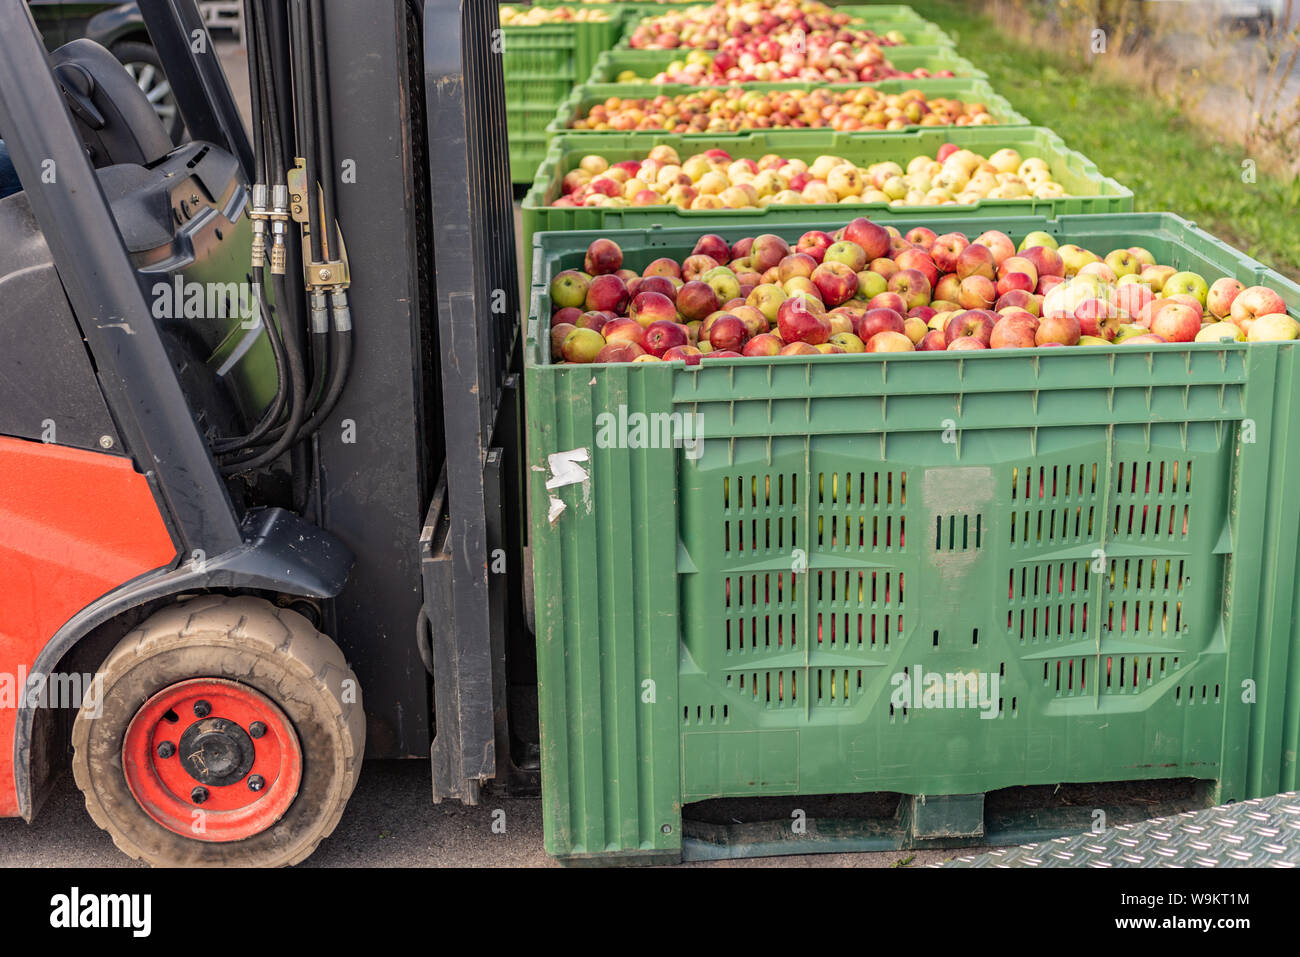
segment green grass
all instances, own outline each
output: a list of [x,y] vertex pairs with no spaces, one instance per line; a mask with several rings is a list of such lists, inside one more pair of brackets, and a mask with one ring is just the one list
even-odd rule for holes
[[991,85],[1033,123],[1053,128],[1069,145],[1095,161],[1100,169],[1134,191],[1137,210],[1174,212],[1292,278],[1300,278],[1300,234],[1291,218],[1300,199],[1300,177],[1288,180],[1258,172],[1255,184],[1242,182],[1244,151],[1240,145],[1216,141],[1184,116],[1138,88],[1101,77],[1057,51],[1032,48],[1018,38],[1004,35],[972,4],[946,0],[913,0],[912,5],[921,15],[940,24],[957,42],[959,52],[989,74]]

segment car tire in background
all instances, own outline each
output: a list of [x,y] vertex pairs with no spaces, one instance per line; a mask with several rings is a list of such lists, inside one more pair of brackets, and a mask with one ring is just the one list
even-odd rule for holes
[[129,40],[118,42],[112,46],[111,51],[125,66],[149,99],[173,143],[180,143],[184,131],[184,123],[169,83],[164,73],[157,51],[148,43]]

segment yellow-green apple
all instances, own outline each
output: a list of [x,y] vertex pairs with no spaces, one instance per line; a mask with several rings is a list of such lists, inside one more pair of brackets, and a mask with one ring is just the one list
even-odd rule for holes
[[644,349],[638,344],[625,341],[621,342],[609,343],[603,347],[593,360],[597,363],[625,363],[634,361],[637,357],[646,354]]
[[625,282],[618,276],[611,274],[602,274],[594,277],[588,286],[585,302],[586,310],[591,311],[610,311],[620,316],[624,313],[629,301]]
[[1192,342],[1200,329],[1200,313],[1187,304],[1170,301],[1166,306],[1154,314],[1151,324],[1151,332],[1170,342]]
[[972,276],[980,276],[992,281],[996,278],[996,260],[992,251],[988,247],[978,243],[971,243],[960,254],[954,270],[960,281]]
[[1135,322],[1129,323],[1122,323],[1118,328],[1114,342],[1118,343],[1134,336],[1145,334],[1148,331],[1147,327]]
[[554,277],[550,285],[550,296],[553,310],[569,307],[580,307],[585,303],[589,282],[579,273],[575,270],[564,270]]
[[[1162,287],[1162,294],[1166,297],[1181,294],[1193,295],[1204,308],[1208,291],[1208,286],[1204,278],[1194,272],[1182,271],[1174,274],[1166,279]],[[1169,340],[1173,341],[1188,341],[1186,340]]]
[[898,311],[888,308],[874,308],[868,310],[858,318],[855,331],[858,337],[864,342],[869,342],[872,337],[880,332],[889,331],[906,334],[906,322],[904,318]]
[[1164,343],[1169,341],[1159,335],[1150,332],[1127,337],[1119,341],[1124,345],[1147,345]]
[[779,273],[779,278],[782,283],[797,276],[811,277],[819,262],[811,256],[805,253],[795,253],[784,257],[778,265]]
[[596,357],[605,346],[605,341],[599,332],[591,329],[577,328],[568,334],[562,344],[562,352],[567,362],[580,364],[594,362]]
[[862,341],[855,333],[850,332],[834,333],[829,341],[839,346],[847,353],[861,353],[865,352],[865,345]]
[[1264,286],[1257,285],[1245,288],[1233,299],[1229,314],[1232,321],[1241,324],[1248,320],[1253,320],[1260,316],[1286,312],[1286,303],[1277,292]]
[[777,314],[780,304],[787,298],[787,294],[780,286],[773,284],[760,284],[753,289],[746,300],[747,304],[757,307],[771,323],[775,324],[777,320]]
[[964,338],[973,338],[985,345],[989,343],[998,314],[979,308],[972,308],[957,314],[949,319],[944,330],[945,336],[949,347],[958,340]]
[[1220,321],[1204,324],[1195,336],[1194,341],[1199,342],[1217,342],[1225,340],[1234,341],[1243,341],[1246,337],[1240,327],[1230,321]]
[[748,330],[743,320],[731,314],[725,313],[715,319],[709,328],[708,337],[711,345],[715,351],[740,351],[748,337]]
[[1209,313],[1218,319],[1223,319],[1229,316],[1232,302],[1240,292],[1244,290],[1244,284],[1232,277],[1221,277],[1210,286],[1206,298],[1206,306]]
[[866,343],[866,352],[870,353],[883,352],[907,352],[914,351],[915,347],[911,339],[903,333],[892,331],[882,331],[871,337]]
[[746,304],[741,304],[727,310],[744,321],[751,337],[770,331],[770,325],[765,315],[756,307]]
[[815,348],[819,353],[826,354],[845,354],[847,351],[835,343],[829,342],[818,344]]
[[783,302],[778,312],[778,327],[780,336],[784,342],[804,341],[812,346],[828,341],[831,333],[831,323],[826,317],[810,309],[805,300],[798,298],[791,298]]
[[1247,339],[1252,342],[1294,340],[1300,337],[1300,323],[1282,311],[1259,316],[1255,318],[1247,335]]
[[620,342],[631,342],[644,347],[645,328],[633,318],[622,317],[611,320],[604,325],[600,331],[607,343]]
[[713,288],[720,302],[724,302],[739,296],[740,292],[740,284],[735,274],[725,266],[717,266],[705,272],[700,279]]
[[1115,249],[1108,253],[1104,259],[1104,263],[1109,267],[1116,278],[1126,275],[1135,275],[1139,273],[1142,264],[1130,249]]
[[888,282],[887,278],[878,272],[868,271],[860,271],[858,275],[858,290],[855,296],[860,299],[869,299],[887,290]]
[[[992,280],[983,275],[971,275],[961,280],[959,288],[957,302],[964,308],[969,310],[990,308],[998,298],[996,287]],[[968,248],[985,248],[972,245]]]
[[893,310],[901,316],[908,311],[901,296],[892,292],[886,292],[877,295],[868,301],[866,305],[868,309],[885,308]]
[[717,311],[720,305],[719,299],[713,287],[699,279],[686,282],[678,292],[676,302],[676,308],[685,319],[690,320],[703,319],[711,313]]
[[764,234],[755,237],[751,251],[755,271],[762,273],[779,264],[781,260],[791,253],[791,249],[786,241],[780,237],[773,234]]
[[1082,248],[1075,244],[1067,244],[1060,247],[1058,251],[1063,263],[1065,276],[1070,277],[1076,274],[1087,264],[1100,261],[1100,257],[1088,250]]
[[831,336],[844,332],[853,332],[856,327],[856,316],[836,308],[827,313],[826,317],[831,325]]
[[685,327],[675,322],[662,320],[657,320],[646,327],[642,344],[648,354],[662,358],[669,349],[679,346],[689,345],[689,337]]
[[1008,307],[1021,308],[1033,315],[1037,315],[1041,301],[1038,297],[1025,290],[1019,289],[1014,289],[1000,295],[994,306],[994,311],[1001,312]]
[[585,255],[584,264],[585,271],[593,276],[617,272],[622,267],[623,255],[621,248],[614,241],[604,238],[600,238],[591,243]]
[[790,355],[805,356],[819,354],[815,346],[802,341],[794,341],[784,345],[779,354],[783,356]]
[[632,300],[628,310],[628,316],[642,327],[647,327],[652,323],[658,321],[675,321],[677,314],[677,308],[673,300],[663,293],[652,291],[642,291]]
[[663,361],[661,357],[652,355],[648,353],[645,353],[632,360],[633,364],[655,362],[661,362]]
[[855,243],[848,241],[841,241],[831,245],[826,251],[822,263],[837,262],[847,266],[855,273],[865,270],[868,261],[863,249]]
[[1035,339],[1036,323],[1031,319],[1024,319],[1016,317],[1004,317],[996,322],[990,336],[989,347],[994,349],[1011,348],[1028,348],[1036,345]]
[[1049,233],[1042,231],[1030,231],[1022,240],[1017,248],[1018,251],[1022,252],[1030,248],[1037,247],[1044,247],[1055,251],[1058,247],[1058,241]]
[[662,357],[664,361],[674,361],[683,360],[687,366],[698,365],[702,354],[700,349],[692,345],[672,347]]
[[937,237],[933,242],[930,249],[930,253],[934,262],[940,273],[950,273],[955,271],[959,257],[970,244],[968,238],[960,232],[950,232]]
[[1150,286],[1155,293],[1162,293],[1164,284],[1168,278],[1176,274],[1177,270],[1173,266],[1161,265],[1144,265],[1140,273],[1140,278]]
[[1084,346],[1106,346],[1113,345],[1113,341],[1102,337],[1086,335],[1080,335],[1080,339],[1077,345]]
[[799,252],[809,255],[819,264],[823,259],[826,251],[835,242],[831,234],[818,230],[811,230],[802,235],[797,242],[795,249]]
[[952,300],[944,300],[935,298],[931,300],[930,307],[937,312],[952,312],[961,311],[960,304]]
[[917,316],[909,316],[904,319],[905,333],[914,344],[918,344],[929,330],[925,319]]
[[906,312],[929,303],[931,298],[931,291],[930,284],[926,277],[921,271],[914,269],[903,269],[890,278],[888,285],[888,290],[898,294],[902,297]]
[[1013,255],[1016,251],[1015,244],[1007,234],[997,230],[987,230],[975,239],[973,243],[985,246],[992,251],[996,265],[1000,265],[1005,260]]
[[1065,346],[1072,346],[1077,344],[1081,333],[1080,323],[1072,314],[1054,314],[1045,317],[1041,320],[1035,334],[1035,345],[1042,346],[1053,343]]

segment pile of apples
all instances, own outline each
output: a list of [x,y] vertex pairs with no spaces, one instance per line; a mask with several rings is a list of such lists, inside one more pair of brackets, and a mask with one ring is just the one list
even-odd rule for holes
[[[700,85],[722,85],[752,81],[777,81],[791,79],[779,74],[778,65],[757,62],[748,68],[742,68],[733,55],[723,52],[716,55],[702,50],[692,50],[683,59],[671,61],[662,71],[644,78],[632,70],[624,70],[615,78],[618,83],[640,83]],[[921,66],[909,72],[896,68],[889,60],[879,46],[870,45],[850,57],[838,50],[831,57],[831,64],[813,78],[822,83],[872,82],[897,78],[949,78],[955,76],[952,70],[944,69],[933,72]],[[814,69],[805,62],[804,69]]]
[[725,149],[710,149],[681,161],[675,148],[664,144],[652,148],[645,159],[611,163],[598,153],[586,156],[562,179],[561,194],[549,204],[554,207],[613,207],[675,205],[680,209],[699,210],[762,208],[775,204],[884,203],[897,207],[931,205],[971,204],[984,200],[1051,198],[1069,195],[1053,178],[1048,162],[1038,157],[1023,159],[1015,149],[1000,149],[987,158],[952,144],[944,144],[935,157],[920,155],[909,161],[906,169],[891,160],[860,168],[844,158],[824,154],[811,163],[770,154],[758,159],[733,159]]
[[563,270],[550,282],[552,359],[558,363],[683,361],[691,366],[706,358],[994,349],[1297,339],[1300,327],[1276,291],[1220,276],[1210,284],[1204,276],[1160,263],[1141,247],[1115,249],[1102,256],[1073,244],[1061,246],[1046,232],[1030,232],[1017,247],[1008,235],[991,229],[972,240],[957,230],[941,235],[921,226],[906,233],[858,217],[834,233],[809,230],[793,245],[772,233],[741,239],[733,245],[714,233],[702,236],[686,259],[657,258],[640,273],[623,267],[623,250],[606,237],[589,245],[582,270]]
[[678,134],[734,132],[753,129],[833,129],[838,131],[899,130],[912,126],[991,125],[997,122],[984,104],[943,97],[928,97],[920,89],[885,94],[871,87],[848,90],[821,89],[756,91],[736,88],[712,88],[673,96],[661,95],[650,98],[610,97],[570,123],[571,129],[589,131],[660,131]]
[[608,22],[610,18],[606,11],[575,8],[565,6],[553,7],[529,7],[525,8],[501,5],[499,9],[500,23],[501,27],[520,27],[539,26],[558,23],[589,22]]

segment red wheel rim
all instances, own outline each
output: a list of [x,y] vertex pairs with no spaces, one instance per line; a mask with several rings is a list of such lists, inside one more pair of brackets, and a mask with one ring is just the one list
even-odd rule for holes
[[281,709],[264,695],[246,685],[222,679],[198,678],[173,684],[151,697],[130,721],[123,741],[123,765],[126,782],[133,796],[150,818],[170,831],[197,840],[217,842],[244,840],[266,830],[282,817],[296,797],[301,782],[302,758],[297,735]]

